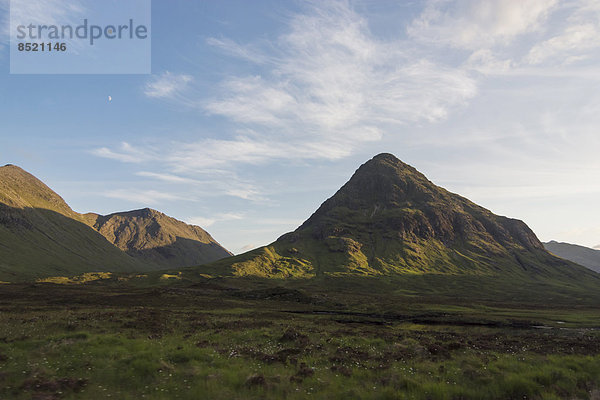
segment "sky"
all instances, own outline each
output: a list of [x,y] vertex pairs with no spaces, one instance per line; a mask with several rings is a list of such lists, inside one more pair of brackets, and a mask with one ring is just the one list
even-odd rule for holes
[[[56,191],[78,212],[108,213],[150,207],[187,222],[200,225],[235,254],[269,243],[300,225],[364,163],[378,153],[389,152],[424,173],[432,181],[499,214],[524,220],[543,241],[556,240],[593,247],[600,244],[600,0],[493,0],[222,1],[152,0],[152,73],[131,75],[11,75],[8,35],[8,0],[0,0],[0,164],[15,163],[35,175]],[[36,0],[39,15],[63,15],[76,12],[63,0]]]

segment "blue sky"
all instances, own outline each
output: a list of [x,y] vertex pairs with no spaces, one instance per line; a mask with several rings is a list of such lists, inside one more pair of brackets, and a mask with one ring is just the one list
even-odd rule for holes
[[[156,0],[152,2],[152,75],[9,75],[7,0],[0,0],[4,39],[0,45],[0,163],[14,163],[30,171],[63,196],[76,211],[107,213],[149,206],[207,229],[219,242],[236,253],[268,243],[296,227],[341,186],[360,164],[381,152],[390,152],[425,173],[431,180],[500,214],[525,220],[542,240],[557,240],[591,246],[600,244],[600,157],[600,3],[596,1],[521,0],[341,1],[212,1]],[[68,13],[62,0],[36,0],[40,15]]]

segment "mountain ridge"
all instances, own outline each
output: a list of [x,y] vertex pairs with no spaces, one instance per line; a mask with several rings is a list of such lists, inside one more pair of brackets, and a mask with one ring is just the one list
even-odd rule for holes
[[551,241],[543,244],[546,249],[557,256],[586,267],[596,272],[600,273],[600,250],[590,248],[582,246],[563,242]]

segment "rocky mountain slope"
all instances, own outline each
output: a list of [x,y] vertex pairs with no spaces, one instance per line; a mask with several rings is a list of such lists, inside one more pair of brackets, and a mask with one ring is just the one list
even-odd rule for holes
[[88,223],[108,240],[120,249],[135,258],[166,267],[179,267],[196,265],[214,261],[232,255],[211,237],[206,231],[199,227],[190,225],[170,217],[158,211],[146,208],[146,209],[117,213],[105,216],[94,214],[88,214],[84,215]]
[[346,184],[295,231],[284,235],[271,245],[207,266],[205,270],[242,276],[281,277],[301,277],[359,275],[373,276],[398,274],[493,275],[511,275],[515,277],[550,276],[570,277],[589,273],[586,269],[563,260],[548,253],[529,227],[521,221],[496,215],[466,199],[435,185],[419,172],[390,154],[380,154],[360,167]]

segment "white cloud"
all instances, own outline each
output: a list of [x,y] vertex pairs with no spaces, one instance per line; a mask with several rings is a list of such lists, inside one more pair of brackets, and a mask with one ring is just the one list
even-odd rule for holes
[[188,219],[187,221],[189,224],[196,225],[202,227],[208,227],[213,225],[218,222],[237,220],[241,220],[244,219],[244,215],[239,213],[221,213],[211,218],[201,217],[193,217]]
[[350,155],[364,143],[381,140],[384,131],[414,123],[434,123],[445,119],[452,109],[463,106],[477,93],[475,81],[464,71],[440,66],[412,50],[402,40],[380,40],[372,34],[365,18],[356,13],[347,2],[337,1],[309,5],[306,13],[290,18],[288,31],[271,41],[243,45],[226,38],[209,38],[207,42],[231,56],[263,65],[263,72],[258,75],[227,76],[221,83],[219,94],[212,98],[194,98],[199,94],[188,86],[192,77],[166,73],[151,80],[144,91],[149,97],[173,99],[186,106],[198,107],[210,114],[225,117],[237,127],[235,137],[223,139],[204,139],[188,144],[180,144],[164,157],[181,170],[196,170],[215,165],[222,166],[243,163],[255,164],[277,159],[338,159]]
[[549,14],[558,4],[558,0],[429,0],[424,10],[418,18],[414,20],[407,30],[409,35],[419,41],[439,45],[449,45],[454,47],[472,50],[492,47],[498,45],[507,45],[520,35],[541,29],[543,23]]
[[117,189],[119,190],[112,190],[101,193],[102,196],[110,198],[120,199],[139,204],[140,206],[160,204],[165,201],[181,200],[182,198],[174,194],[162,192],[154,190]]
[[72,21],[74,17],[82,14],[85,10],[81,5],[74,2],[66,2],[63,0],[20,0],[10,2],[10,11],[13,22],[22,23],[27,23],[53,25],[64,24],[65,22]]
[[290,21],[290,31],[281,36],[262,52],[271,51],[268,72],[259,76],[239,76],[226,79],[223,83],[220,98],[207,102],[205,107],[209,112],[227,117],[239,123],[274,129],[289,136],[314,137],[325,142],[335,138],[336,142],[351,142],[357,145],[363,141],[381,139],[380,126],[388,124],[400,125],[417,122],[434,122],[445,118],[449,109],[462,105],[476,93],[475,82],[464,72],[435,64],[412,51],[400,40],[380,40],[372,34],[365,19],[359,15],[345,2],[334,2],[313,7],[308,14],[298,15]]
[[514,65],[514,61],[507,59],[499,59],[490,49],[481,49],[472,53],[465,63],[466,67],[484,74],[498,74],[507,73]]
[[563,26],[559,33],[543,41],[534,45],[524,59],[524,63],[535,64],[539,64],[553,59],[558,61],[563,64],[575,63],[586,59],[593,55],[597,58],[600,45],[599,36],[600,38],[600,3],[596,1],[589,1],[581,0],[576,6],[568,17],[564,19]]
[[600,33],[597,26],[593,24],[585,24],[587,25],[574,26],[568,27],[563,34],[554,37],[537,45],[531,49],[525,60],[532,64],[538,64],[559,53],[562,53],[589,49],[600,46],[598,40]]
[[240,250],[243,252],[246,252],[252,250],[261,246],[263,245],[252,244],[248,244],[243,246],[242,246]]
[[215,38],[211,37],[206,40],[206,43],[219,49],[225,53],[236,58],[240,58],[255,63],[260,64],[265,63],[268,59],[259,49],[250,45],[242,46],[230,39],[226,38]]
[[[96,149],[91,153],[97,156],[129,163],[162,163],[172,170],[183,174],[168,173],[162,172],[142,171],[136,172],[135,175],[173,184],[185,184],[194,196],[209,196],[224,195],[257,202],[262,202],[266,201],[263,191],[251,183],[239,178],[235,172],[222,169],[214,169],[220,164],[224,165],[226,160],[226,152],[211,154],[209,148],[206,154],[207,160],[198,159],[196,163],[175,156],[165,159],[161,154],[148,147],[135,148],[123,141],[118,152],[105,148]],[[207,149],[194,151],[194,148],[182,153],[180,148],[188,146],[175,143],[164,148],[164,154],[178,154],[182,157],[187,156],[193,159]],[[184,176],[186,173],[192,176]]]
[[[16,1],[2,0],[0,6],[4,15],[2,19],[0,31],[2,38],[0,38],[0,45],[8,43],[10,39],[11,35],[17,35],[17,30],[10,32],[11,22],[14,26],[31,24],[38,25],[60,25],[80,23],[86,10],[81,3],[59,0],[20,0]],[[74,50],[78,49],[77,41],[66,39],[70,44],[70,48]]]
[[153,76],[149,82],[145,86],[144,91],[145,95],[151,98],[158,98],[182,101],[185,99],[184,94],[189,85],[193,80],[192,76],[184,74],[173,74],[168,71],[161,74]]
[[55,25],[73,24],[77,22],[77,18],[82,16],[85,10],[81,5],[62,0],[20,0],[16,1],[4,0],[0,0],[0,9],[2,16],[0,20],[0,51],[9,43],[11,34],[16,36],[16,31],[10,32],[11,22],[15,25],[27,25],[32,24]]
[[201,171],[207,168],[222,167],[237,163],[252,164],[259,164],[267,161],[296,158],[303,159],[338,159],[349,154],[350,150],[348,143],[335,143],[332,139],[329,146],[325,146],[323,142],[313,143],[308,141],[299,145],[295,142],[286,143],[279,140],[241,135],[229,140],[206,139],[193,143],[187,144],[183,143],[175,145],[168,154],[166,158],[174,169],[182,171]]
[[193,183],[198,184],[203,182],[197,180],[184,177],[172,174],[161,173],[157,173],[145,171],[141,171],[136,173],[137,176],[152,178],[166,182],[173,183]]
[[140,163],[155,158],[148,147],[143,149],[133,147],[133,146],[126,142],[122,142],[118,150],[112,150],[106,147],[98,148],[91,151],[92,154],[100,157],[112,159],[123,162],[130,163]]
[[186,222],[189,224],[199,226],[203,228],[209,227],[213,225],[216,221],[217,220],[213,218],[197,217],[191,217],[193,218],[189,218]]

